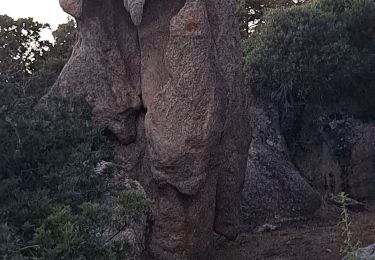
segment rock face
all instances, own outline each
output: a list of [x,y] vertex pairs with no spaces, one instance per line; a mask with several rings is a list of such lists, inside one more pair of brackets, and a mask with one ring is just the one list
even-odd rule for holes
[[244,187],[241,204],[242,210],[242,223],[246,229],[252,229],[256,226],[266,223],[279,223],[313,216],[314,212],[320,207],[321,201],[320,197],[302,176],[289,157],[289,153],[282,133],[280,127],[277,111],[271,108],[267,110],[260,105],[255,105],[250,108],[253,131],[253,137],[250,146]]
[[308,106],[301,111],[287,111],[296,119],[289,122],[282,118],[282,114],[274,105],[256,97],[250,110],[253,129],[253,138],[250,146],[247,169],[241,205],[242,209],[242,220],[244,227],[248,229],[266,223],[274,223],[308,217],[312,217],[319,208],[321,199],[326,199],[330,201],[333,195],[344,191],[352,198],[359,200],[375,199],[375,125],[372,121],[364,122],[348,115],[340,105],[334,108],[318,106]]
[[375,125],[372,121],[365,122],[354,118],[347,113],[341,104],[334,107],[324,106],[308,106],[298,111],[288,111],[290,118],[296,119],[288,121],[283,119],[282,114],[275,105],[256,96],[250,109],[253,131],[253,137],[250,147],[245,181],[241,204],[242,210],[242,220],[244,227],[248,229],[266,223],[276,223],[300,218],[312,217],[319,208],[321,199],[331,200],[332,195],[344,191],[352,198],[360,201],[375,198]]
[[349,194],[352,198],[360,200],[375,199],[375,124],[356,120],[344,113],[320,113],[319,117],[314,117],[312,111],[306,111],[302,121],[298,141],[299,145],[296,150],[293,156],[295,162],[302,174],[322,196],[327,196],[332,193],[336,194],[343,191]]
[[81,17],[82,13],[83,4],[83,0],[59,0],[59,2],[62,8],[68,13],[74,17],[79,18]]
[[145,2],[145,0],[124,0],[124,6],[127,11],[128,11],[135,26],[139,26],[141,23],[143,15],[143,10]]
[[155,259],[206,259],[212,243],[212,235],[214,231],[234,239],[238,232],[240,197],[243,181],[249,140],[248,129],[247,101],[241,75],[240,38],[236,18],[237,0],[150,0],[145,2],[137,0],[84,0],[78,1],[60,0],[61,6],[77,20],[79,32],[73,55],[48,95],[43,98],[46,103],[54,97],[67,97],[84,96],[93,104],[95,119],[98,125],[105,128],[107,133],[119,142],[118,156],[129,176],[141,182],[149,196],[153,199],[153,210],[154,222],[148,251]]

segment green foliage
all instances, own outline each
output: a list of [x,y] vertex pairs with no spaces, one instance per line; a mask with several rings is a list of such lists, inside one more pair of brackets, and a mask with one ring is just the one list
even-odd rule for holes
[[353,260],[357,259],[356,256],[356,251],[358,250],[360,242],[354,242],[353,236],[352,225],[348,209],[347,208],[347,202],[349,198],[347,194],[343,192],[338,195],[338,196],[341,209],[341,219],[339,223],[340,228],[341,226],[342,233],[342,237],[343,241],[342,242],[341,253],[342,253],[346,256],[348,260]]
[[[113,219],[112,213],[106,204],[109,191],[109,183],[115,183],[114,177],[116,169],[113,163],[113,146],[102,133],[102,130],[94,127],[91,121],[91,107],[83,100],[55,100],[47,111],[36,110],[35,106],[56,79],[71,53],[75,35],[75,25],[73,21],[61,26],[54,32],[55,40],[54,46],[39,39],[39,31],[47,26],[35,22],[31,19],[21,19],[14,21],[6,16],[0,16],[0,56],[5,59],[0,59],[0,202],[0,254],[3,260],[28,259],[72,259],[89,260],[126,259],[131,253],[131,247],[125,240],[110,244],[108,239],[118,226],[123,229],[132,221],[140,219],[141,213],[147,211],[148,201],[143,193],[128,191],[121,196],[121,200],[111,201],[113,208],[121,208],[120,220]],[[110,165],[101,169],[102,163]],[[120,194],[111,194],[114,198]],[[24,29],[27,33],[19,34]]]
[[29,109],[34,106],[41,96],[45,94],[49,87],[51,87],[64,65],[70,57],[72,50],[72,46],[75,40],[75,25],[73,21],[70,21],[66,24],[62,25],[53,33],[55,37],[55,44],[40,39],[40,32],[44,29],[49,28],[48,24],[43,24],[33,21],[31,18],[14,20],[8,16],[0,15],[0,111],[6,109],[19,111]]
[[69,59],[70,55],[72,52],[73,48],[76,38],[76,24],[74,20],[70,19],[69,19],[67,23],[59,25],[56,31],[53,32],[54,40],[55,38],[54,48],[49,52],[50,58],[51,56],[56,57],[63,57],[65,61],[66,60]]
[[302,5],[272,10],[266,13],[264,21],[245,44],[246,63],[245,68],[248,83],[256,97],[273,102],[281,107],[284,113],[291,116],[293,109],[299,109],[309,105],[318,105],[323,107],[329,104],[338,104],[346,107],[354,116],[364,118],[375,117],[375,77],[375,61],[374,26],[375,3],[370,0],[315,0]]
[[[96,129],[91,126],[88,106],[81,109],[82,101],[78,105],[64,102],[59,109],[52,114],[35,113],[31,112],[25,116],[9,113],[3,113],[0,117],[0,145],[5,148],[0,153],[0,198],[2,202],[0,209],[0,219],[2,224],[11,228],[11,236],[17,237],[16,243],[12,245],[14,250],[6,246],[0,254],[10,257],[20,248],[27,248],[19,252],[26,257],[37,257],[49,259],[75,259],[86,251],[82,248],[87,248],[87,240],[94,244],[90,247],[99,248],[103,247],[88,230],[99,223],[93,221],[97,206],[88,204],[92,201],[100,201],[105,190],[104,176],[95,172],[95,168],[101,161],[111,161],[113,157],[112,147],[102,135],[100,130]],[[0,244],[7,243],[0,240]]]
[[37,229],[34,238],[35,243],[46,257],[54,259],[61,254],[70,255],[74,252],[71,251],[76,243],[79,235],[79,226],[75,217],[72,213],[70,207],[64,206],[59,205],[52,208],[51,213],[44,221],[42,225]]
[[148,199],[145,193],[138,190],[132,190],[128,191],[123,192],[120,197],[121,214],[123,221],[124,224],[134,222],[139,223],[140,219],[141,220],[143,215],[149,210],[151,203]]
[[15,77],[7,72],[16,69],[26,73],[31,73],[36,70],[35,65],[36,61],[42,58],[52,45],[50,42],[41,40],[40,32],[45,28],[49,28],[49,24],[42,24],[33,20],[32,18],[22,18],[14,21],[11,17],[2,14],[0,17],[0,73],[1,77],[6,75],[10,78]]

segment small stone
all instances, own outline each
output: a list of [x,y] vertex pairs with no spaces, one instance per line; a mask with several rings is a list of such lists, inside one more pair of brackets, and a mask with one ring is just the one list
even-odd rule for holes
[[262,233],[274,231],[278,229],[278,227],[274,225],[270,224],[264,224],[264,225],[257,227],[255,231],[257,233]]

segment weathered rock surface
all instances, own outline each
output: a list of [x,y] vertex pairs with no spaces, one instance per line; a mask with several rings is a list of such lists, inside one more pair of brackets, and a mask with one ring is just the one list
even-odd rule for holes
[[[50,99],[55,96],[62,97],[85,96],[94,106],[95,119],[101,127],[106,127],[109,131],[113,132],[122,144],[129,144],[135,141],[137,133],[137,121],[142,109],[140,74],[141,55],[139,49],[138,33],[121,1],[104,1],[96,0],[88,2],[83,0],[78,1],[60,0],[64,2],[73,3],[69,5],[62,5],[65,11],[69,7],[69,13],[73,15],[83,6],[82,15],[77,18],[78,28],[78,38],[73,51],[72,57],[64,68],[59,78],[45,99]],[[79,6],[78,2],[83,2]],[[78,10],[73,9],[75,6]]]
[[355,121],[353,129],[355,134],[354,144],[352,150],[351,158],[350,162],[352,169],[351,173],[348,179],[349,192],[352,197],[359,199],[375,199],[375,124],[371,123],[363,123],[359,121]]
[[[250,148],[244,189],[242,197],[242,220],[245,228],[249,228],[266,223],[276,223],[303,217],[311,217],[319,207],[320,198],[326,198],[329,202],[332,195],[344,191],[354,200],[375,199],[375,142],[375,125],[372,121],[364,122],[349,116],[339,107],[331,108],[319,106],[310,106],[301,111],[295,111],[294,121],[288,122],[281,117],[280,111],[272,104],[256,99],[256,104],[250,109],[253,129],[253,138]],[[289,111],[289,117],[293,119],[293,111]]]
[[312,111],[307,111],[301,126],[299,137],[297,141],[298,145],[293,159],[303,175],[321,195],[328,197],[331,193],[336,194],[342,191],[347,192],[353,199],[375,199],[375,124],[354,119],[342,113],[327,115],[321,112],[319,117],[314,117]]
[[266,223],[278,223],[312,217],[315,211],[320,207],[321,201],[320,197],[307,182],[302,176],[290,159],[287,146],[279,126],[279,120],[277,112],[273,108],[265,109],[260,105],[251,107],[251,118],[253,130],[253,137],[249,151],[247,168],[241,205],[242,209],[242,221],[245,228],[253,228],[258,225]]
[[145,2],[145,0],[124,0],[124,6],[127,11],[128,11],[135,26],[139,26],[141,23],[143,14],[143,10]]
[[198,259],[208,257],[214,231],[233,239],[239,231],[239,207],[249,140],[247,99],[242,82],[241,67],[240,38],[236,18],[237,0],[155,0],[151,1],[111,0],[72,1],[61,0],[62,8],[77,18],[79,33],[72,57],[62,72],[60,77],[43,101],[47,102],[54,97],[65,97],[84,96],[93,104],[95,120],[99,126],[106,128],[107,133],[119,142],[118,155],[129,176],[140,181],[154,202],[153,209],[154,223],[150,240],[149,251],[155,259]]
[[66,12],[76,18],[80,18],[82,14],[83,2],[83,0],[59,0],[60,5],[63,9]]

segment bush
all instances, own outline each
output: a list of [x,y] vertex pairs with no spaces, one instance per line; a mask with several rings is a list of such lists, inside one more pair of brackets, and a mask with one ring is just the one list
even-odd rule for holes
[[[25,257],[43,257],[49,259],[72,259],[83,252],[82,247],[87,247],[82,239],[90,234],[81,228],[83,224],[79,217],[83,214],[82,206],[95,201],[99,201],[104,192],[104,177],[95,172],[95,167],[102,161],[111,161],[113,157],[112,145],[105,139],[100,130],[96,129],[91,126],[88,106],[81,107],[73,103],[64,102],[59,110],[52,114],[35,113],[31,112],[23,115],[4,112],[0,115],[0,138],[1,146],[5,148],[0,151],[0,198],[2,202],[0,208],[0,220],[3,227],[8,229],[8,236],[14,237],[12,245],[3,246],[9,242],[1,240],[2,245],[0,254],[9,259],[16,252]],[[92,238],[88,241],[96,241]]]
[[257,98],[277,104],[285,115],[293,116],[293,109],[302,109],[307,105],[318,105],[323,107],[329,105],[340,104],[356,117],[363,118],[375,118],[375,62],[375,3],[370,0],[315,0],[302,5],[272,10],[265,15],[265,21],[245,43],[245,70],[248,84]]
[[[53,46],[39,39],[40,30],[46,26],[35,22],[31,19],[21,19],[14,21],[9,17],[0,15],[0,27],[1,41],[7,41],[0,48],[0,56],[4,58],[0,68],[0,246],[0,255],[4,260],[27,259],[72,259],[89,260],[126,259],[132,255],[132,247],[124,240],[112,242],[110,238],[123,231],[137,220],[143,219],[143,225],[149,208],[149,203],[144,193],[125,188],[118,179],[118,170],[113,162],[114,156],[113,144],[103,135],[103,131],[94,127],[91,121],[91,107],[83,100],[54,100],[49,103],[48,111],[34,110],[35,106],[55,80],[71,52],[74,34],[74,25],[72,21],[60,27],[54,34],[57,44]],[[34,46],[38,48],[29,48],[33,55],[28,52],[24,55],[21,46]],[[21,28],[31,32],[22,38],[18,34]],[[13,59],[20,54],[24,59]],[[120,215],[115,211],[121,209]]]
[[[102,134],[102,130],[94,128],[91,124],[90,107],[82,101],[72,102],[60,101],[57,110],[52,113],[31,112],[21,116],[17,113],[3,112],[0,116],[0,142],[3,148],[0,152],[0,226],[1,231],[0,242],[0,254],[6,259],[118,259],[130,256],[132,249],[126,240],[108,244],[108,237],[126,228],[143,220],[149,209],[149,201],[141,190],[118,189],[119,194],[114,194],[110,191],[116,183],[115,174],[117,170],[113,163],[113,146]],[[115,198],[111,201],[111,206],[120,212],[107,208],[107,197],[109,193]],[[112,165],[103,169],[102,164]]]

